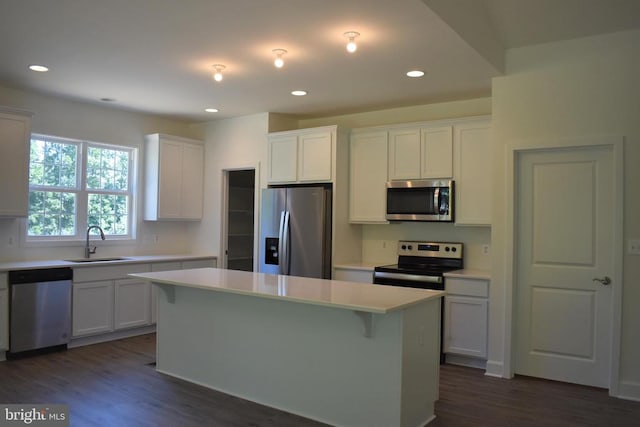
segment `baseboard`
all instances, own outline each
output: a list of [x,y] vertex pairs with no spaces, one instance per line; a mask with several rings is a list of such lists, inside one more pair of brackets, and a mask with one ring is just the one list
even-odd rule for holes
[[504,374],[504,366],[502,362],[488,360],[486,364],[486,370],[485,375],[493,377],[504,378],[510,378]]
[[156,331],[156,325],[150,325],[142,327],[116,331],[109,333],[77,338],[73,338],[67,348],[73,348],[121,339],[152,333]]
[[445,358],[445,362],[448,364],[459,365],[464,366],[481,369],[486,369],[486,360],[477,358],[453,354],[446,354]]
[[616,397],[622,399],[637,401],[640,401],[640,383],[636,382],[626,381],[620,381],[617,395],[613,397]]

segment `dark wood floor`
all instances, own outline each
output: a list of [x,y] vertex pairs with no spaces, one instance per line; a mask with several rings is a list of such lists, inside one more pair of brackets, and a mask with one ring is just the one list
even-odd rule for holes
[[[321,424],[169,377],[154,371],[155,335],[146,335],[113,342],[72,349],[68,351],[0,363],[0,403],[67,403],[70,407],[71,426],[317,426]],[[461,426],[640,426],[640,403],[610,398],[604,390],[523,377],[507,380],[487,377],[479,370],[449,365],[441,367],[440,399],[436,405],[436,420],[429,425],[434,427]]]

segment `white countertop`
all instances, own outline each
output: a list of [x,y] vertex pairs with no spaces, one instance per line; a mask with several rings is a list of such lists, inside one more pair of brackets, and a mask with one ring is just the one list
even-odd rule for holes
[[393,264],[393,262],[373,262],[355,261],[351,262],[336,264],[332,267],[335,269],[347,269],[354,270],[373,271],[376,266],[386,265],[389,264]]
[[[23,270],[49,268],[64,267],[81,268],[103,266],[124,264],[162,262],[198,260],[207,259],[212,259],[217,257],[210,255],[158,255],[136,256],[130,256],[124,255],[121,260],[93,262],[74,262],[62,260],[45,260],[13,262],[0,263],[0,272],[14,270]],[[97,260],[101,257],[95,257]]]
[[348,309],[372,313],[389,313],[430,299],[443,297],[445,293],[440,291],[367,284],[341,281],[266,274],[211,268],[150,273],[131,274],[129,276],[146,279],[155,283],[172,285],[239,294],[331,307]]
[[443,275],[446,277],[462,278],[491,280],[491,272],[487,270],[473,269],[463,269],[459,270],[456,270],[444,273]]

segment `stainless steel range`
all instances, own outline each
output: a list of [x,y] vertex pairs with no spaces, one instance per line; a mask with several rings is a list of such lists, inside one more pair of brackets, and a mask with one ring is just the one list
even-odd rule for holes
[[463,268],[463,243],[437,242],[411,241],[398,241],[398,264],[379,266],[374,268],[374,284],[380,284],[394,286],[410,287],[426,289],[444,290],[444,280],[443,273]]
[[[440,290],[445,290],[444,276],[445,272],[463,268],[463,243],[437,242],[411,241],[398,241],[398,264],[374,267],[374,284]],[[443,341],[442,337],[444,313],[444,297],[442,300],[440,326],[441,331],[440,348],[440,362],[445,363],[445,356],[443,350]]]

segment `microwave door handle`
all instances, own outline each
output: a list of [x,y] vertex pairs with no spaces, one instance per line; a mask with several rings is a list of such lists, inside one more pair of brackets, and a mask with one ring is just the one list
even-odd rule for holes
[[439,187],[435,187],[434,190],[433,202],[434,206],[434,210],[433,214],[435,215],[439,215],[440,213],[439,203],[440,189]]

